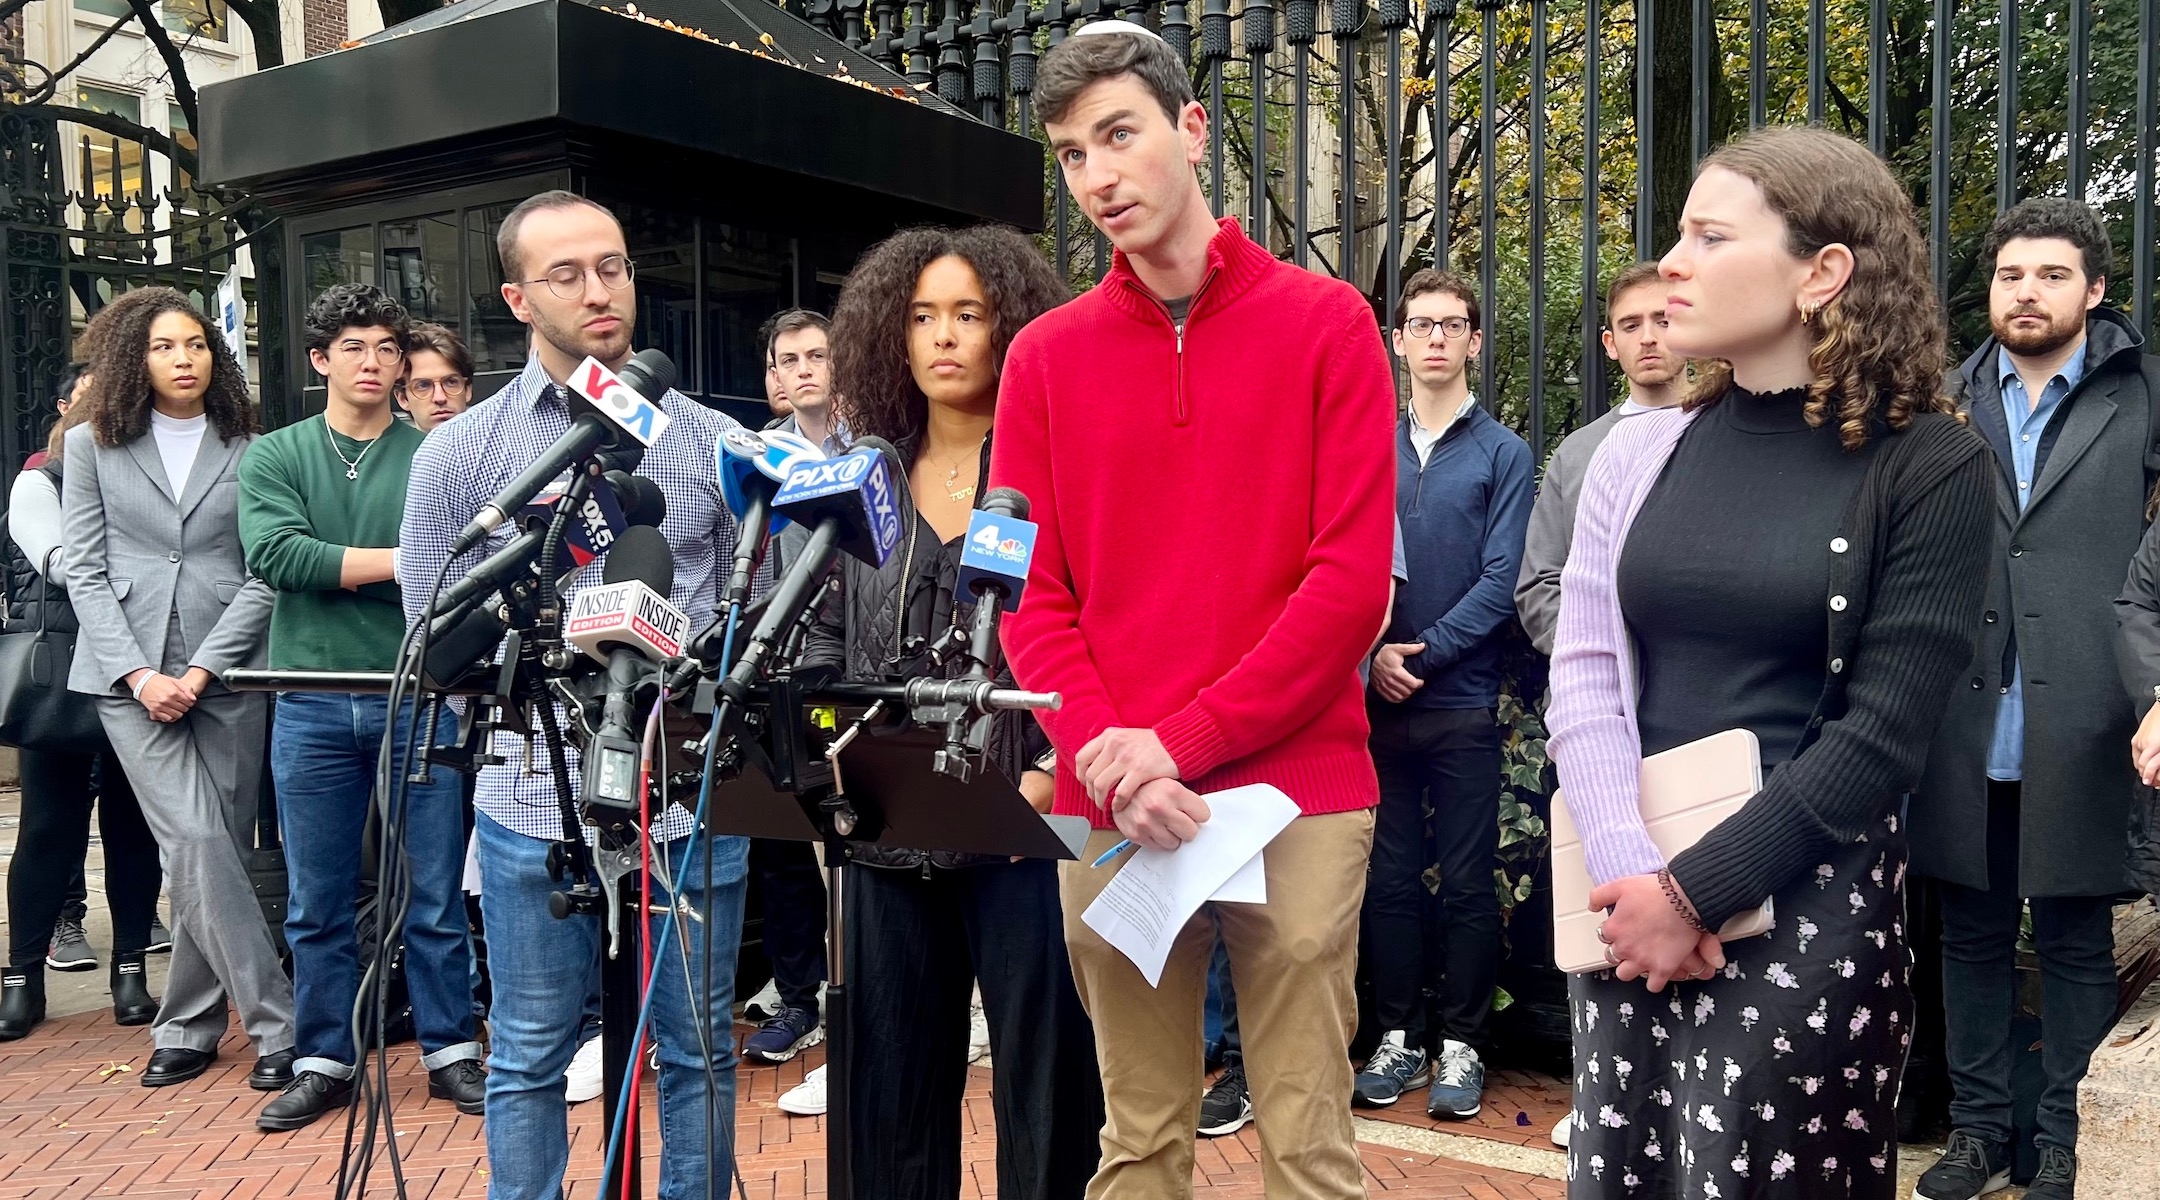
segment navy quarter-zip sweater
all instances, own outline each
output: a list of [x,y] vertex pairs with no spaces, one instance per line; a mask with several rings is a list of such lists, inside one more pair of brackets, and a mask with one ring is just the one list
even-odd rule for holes
[[[1514,616],[1513,595],[1533,501],[1534,463],[1525,441],[1478,407],[1446,429],[1423,463],[1411,439],[1412,415],[1404,413],[1397,432],[1398,481],[1396,507],[1403,535],[1409,581],[1399,589],[1385,640],[1390,643],[1423,642],[1427,650],[1404,661],[1410,672],[1427,682],[1404,702],[1405,707],[1457,710],[1494,706],[1500,683],[1501,632]],[[1386,704],[1374,693],[1371,703]]]

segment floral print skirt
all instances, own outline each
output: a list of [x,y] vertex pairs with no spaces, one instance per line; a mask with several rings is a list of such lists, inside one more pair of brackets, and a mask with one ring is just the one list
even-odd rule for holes
[[1864,840],[1836,848],[1805,876],[1775,893],[1772,930],[1726,946],[1727,967],[1711,980],[1674,982],[1659,995],[1603,972],[1571,979],[1575,1075],[1568,1164],[1570,1199],[1890,1198],[1896,1189],[1895,1096],[1910,1037],[1913,1006],[1902,920],[1906,847],[1899,816],[1879,819]]

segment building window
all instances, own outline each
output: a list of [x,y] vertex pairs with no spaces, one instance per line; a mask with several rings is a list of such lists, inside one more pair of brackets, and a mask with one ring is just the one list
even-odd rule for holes
[[340,283],[374,284],[376,280],[374,228],[362,226],[307,235],[301,239],[303,294],[311,299],[330,287]]
[[74,8],[83,12],[109,17],[121,17],[130,15],[133,11],[128,0],[74,0]]
[[460,289],[458,220],[455,211],[385,222],[381,226],[384,289],[407,310],[414,320],[436,323],[461,333],[464,296]]
[[229,13],[225,0],[163,0],[163,22],[166,28],[177,33],[194,36],[203,40],[222,43],[228,41]]
[[[140,142],[82,126],[74,126],[77,163],[83,192],[106,202],[106,212],[124,215],[124,228],[132,232],[141,232],[141,211],[129,202],[145,193],[144,149]],[[123,119],[138,126],[142,124],[141,100],[137,96],[104,88],[84,86],[77,88],[76,101],[78,108]]]

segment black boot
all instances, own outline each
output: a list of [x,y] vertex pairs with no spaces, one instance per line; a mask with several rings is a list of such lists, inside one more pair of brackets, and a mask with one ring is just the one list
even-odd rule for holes
[[115,1023],[122,1026],[138,1026],[152,1023],[160,1005],[147,991],[144,951],[116,953],[110,975],[110,989]]
[[33,964],[22,967],[9,967],[0,972],[0,1041],[11,1041],[26,1037],[46,1017],[46,1001],[43,964]]

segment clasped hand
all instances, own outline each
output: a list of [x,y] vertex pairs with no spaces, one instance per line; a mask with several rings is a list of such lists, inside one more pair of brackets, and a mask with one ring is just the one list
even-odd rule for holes
[[1110,810],[1118,830],[1135,843],[1171,852],[1194,837],[1210,815],[1206,802],[1178,780],[1179,768],[1152,729],[1109,728],[1092,740],[1075,756],[1075,768],[1091,799]]
[[151,670],[137,697],[152,718],[161,723],[171,723],[179,720],[190,711],[212,678],[208,671],[200,667],[190,667],[179,679]]
[[1646,979],[1649,990],[1658,993],[1673,979],[1704,979],[1726,966],[1721,943],[1714,933],[1702,933],[1693,928],[1666,895],[1656,874],[1626,876],[1592,890],[1589,911],[1606,913],[1598,933],[1608,946],[1607,956],[1620,980]]

